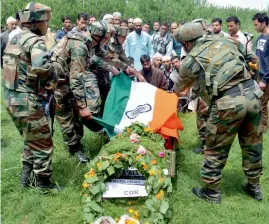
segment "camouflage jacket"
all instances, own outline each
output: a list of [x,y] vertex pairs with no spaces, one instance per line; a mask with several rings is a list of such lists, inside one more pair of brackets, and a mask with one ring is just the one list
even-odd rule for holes
[[194,47],[182,61],[178,79],[175,83],[175,90],[178,94],[192,85],[197,81],[199,94],[206,103],[210,105],[214,95],[217,96],[219,92],[230,88],[238,84],[244,80],[250,79],[252,75],[248,72],[245,59],[237,43],[233,39],[221,38],[210,35],[198,39]]
[[58,67],[58,72],[60,80],[69,77],[69,82],[70,88],[77,102],[78,106],[82,108],[86,106],[86,102],[85,98],[86,94],[82,77],[86,75],[86,71],[89,66],[88,62],[90,57],[88,48],[86,44],[86,40],[84,36],[77,32],[70,32],[62,38],[58,43],[53,50],[52,61],[58,63],[52,63],[56,65],[59,64],[61,65],[56,67]]
[[134,67],[134,66],[130,60],[128,58],[125,53],[123,48],[121,44],[117,43],[116,42],[112,37],[108,44],[108,51],[113,55],[115,59],[117,59],[123,63],[125,63],[126,68],[128,66]]
[[100,50],[99,46],[94,46],[96,47],[92,47],[91,52],[92,56],[90,61],[91,61],[90,65],[95,66],[101,68],[107,71],[112,71],[113,66],[114,67],[118,69],[125,70],[128,66],[127,64],[121,61],[116,58],[115,57],[114,53],[111,54],[111,52],[105,51]]
[[33,94],[43,95],[45,91],[45,87],[48,83],[52,84],[56,84],[58,80],[55,70],[51,65],[48,52],[44,42],[42,38],[33,33],[27,28],[23,28],[21,34],[15,36],[7,45],[3,59],[3,83],[4,87],[8,89],[13,90],[20,92],[35,93]]

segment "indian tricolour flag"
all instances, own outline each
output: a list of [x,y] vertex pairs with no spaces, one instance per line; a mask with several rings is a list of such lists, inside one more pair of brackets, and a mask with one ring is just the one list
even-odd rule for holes
[[150,83],[135,82],[122,73],[113,77],[112,82],[111,89],[106,100],[103,117],[103,119],[93,118],[99,123],[107,129],[110,136],[120,133],[127,127],[136,122],[142,123],[149,126],[152,130],[161,134],[164,136],[170,136],[178,138],[178,130],[183,130],[183,126],[177,115],[177,109],[178,97],[173,93],[168,93],[149,84]]

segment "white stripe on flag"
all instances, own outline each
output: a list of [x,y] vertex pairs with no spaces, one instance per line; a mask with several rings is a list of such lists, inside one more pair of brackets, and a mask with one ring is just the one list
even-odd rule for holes
[[120,124],[116,125],[114,131],[117,133],[121,133],[124,129],[124,128],[129,126],[133,123],[137,121],[146,125],[153,119],[153,113],[155,101],[155,97],[157,89],[156,87],[147,83],[136,82],[132,81],[130,97],[129,99],[122,118],[120,122]]

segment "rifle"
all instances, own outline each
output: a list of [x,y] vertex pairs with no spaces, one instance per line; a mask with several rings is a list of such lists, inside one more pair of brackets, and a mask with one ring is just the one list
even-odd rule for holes
[[253,38],[254,36],[250,33],[244,32],[244,36],[245,36],[247,40],[245,48],[246,48],[246,55],[245,55],[247,63],[248,69],[252,75],[254,80],[256,80],[258,76],[258,73],[257,73],[259,69],[259,67],[257,63],[252,63],[252,61],[248,60],[247,48],[248,44]]
[[247,49],[248,43],[252,40],[254,36],[250,33],[244,32],[244,36],[245,36],[247,40],[246,44],[245,48],[246,46],[246,55],[245,53],[246,57],[248,54],[247,53]]
[[51,125],[52,137],[54,133],[54,121],[55,111],[55,107],[54,92],[50,90],[47,90],[47,101],[45,107],[45,114],[46,116],[51,118]]
[[182,107],[181,108],[179,111],[179,112],[183,112],[183,110],[184,110],[186,106],[188,106],[189,103],[193,100],[195,99],[192,97],[190,97],[187,101],[185,105]]

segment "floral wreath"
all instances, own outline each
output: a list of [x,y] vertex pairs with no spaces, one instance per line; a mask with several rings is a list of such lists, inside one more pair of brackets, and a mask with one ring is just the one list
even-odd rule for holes
[[[106,190],[105,181],[113,175],[118,176],[123,169],[128,169],[128,167],[135,167],[146,179],[145,187],[148,194],[148,197],[145,203],[148,210],[148,223],[167,223],[167,222],[171,216],[171,212],[169,209],[169,201],[168,197],[169,193],[172,193],[172,184],[166,164],[166,158],[168,155],[165,151],[163,138],[158,133],[153,133],[151,129],[141,124],[136,123],[125,129],[123,133],[118,135],[110,140],[108,144],[104,145],[99,155],[90,162],[89,167],[89,171],[84,175],[85,179],[82,185],[83,191],[82,189],[84,212],[84,223],[91,223],[104,214],[104,209],[101,207],[103,194]],[[134,210],[130,209],[128,210],[133,219],[139,220],[139,213]]]

